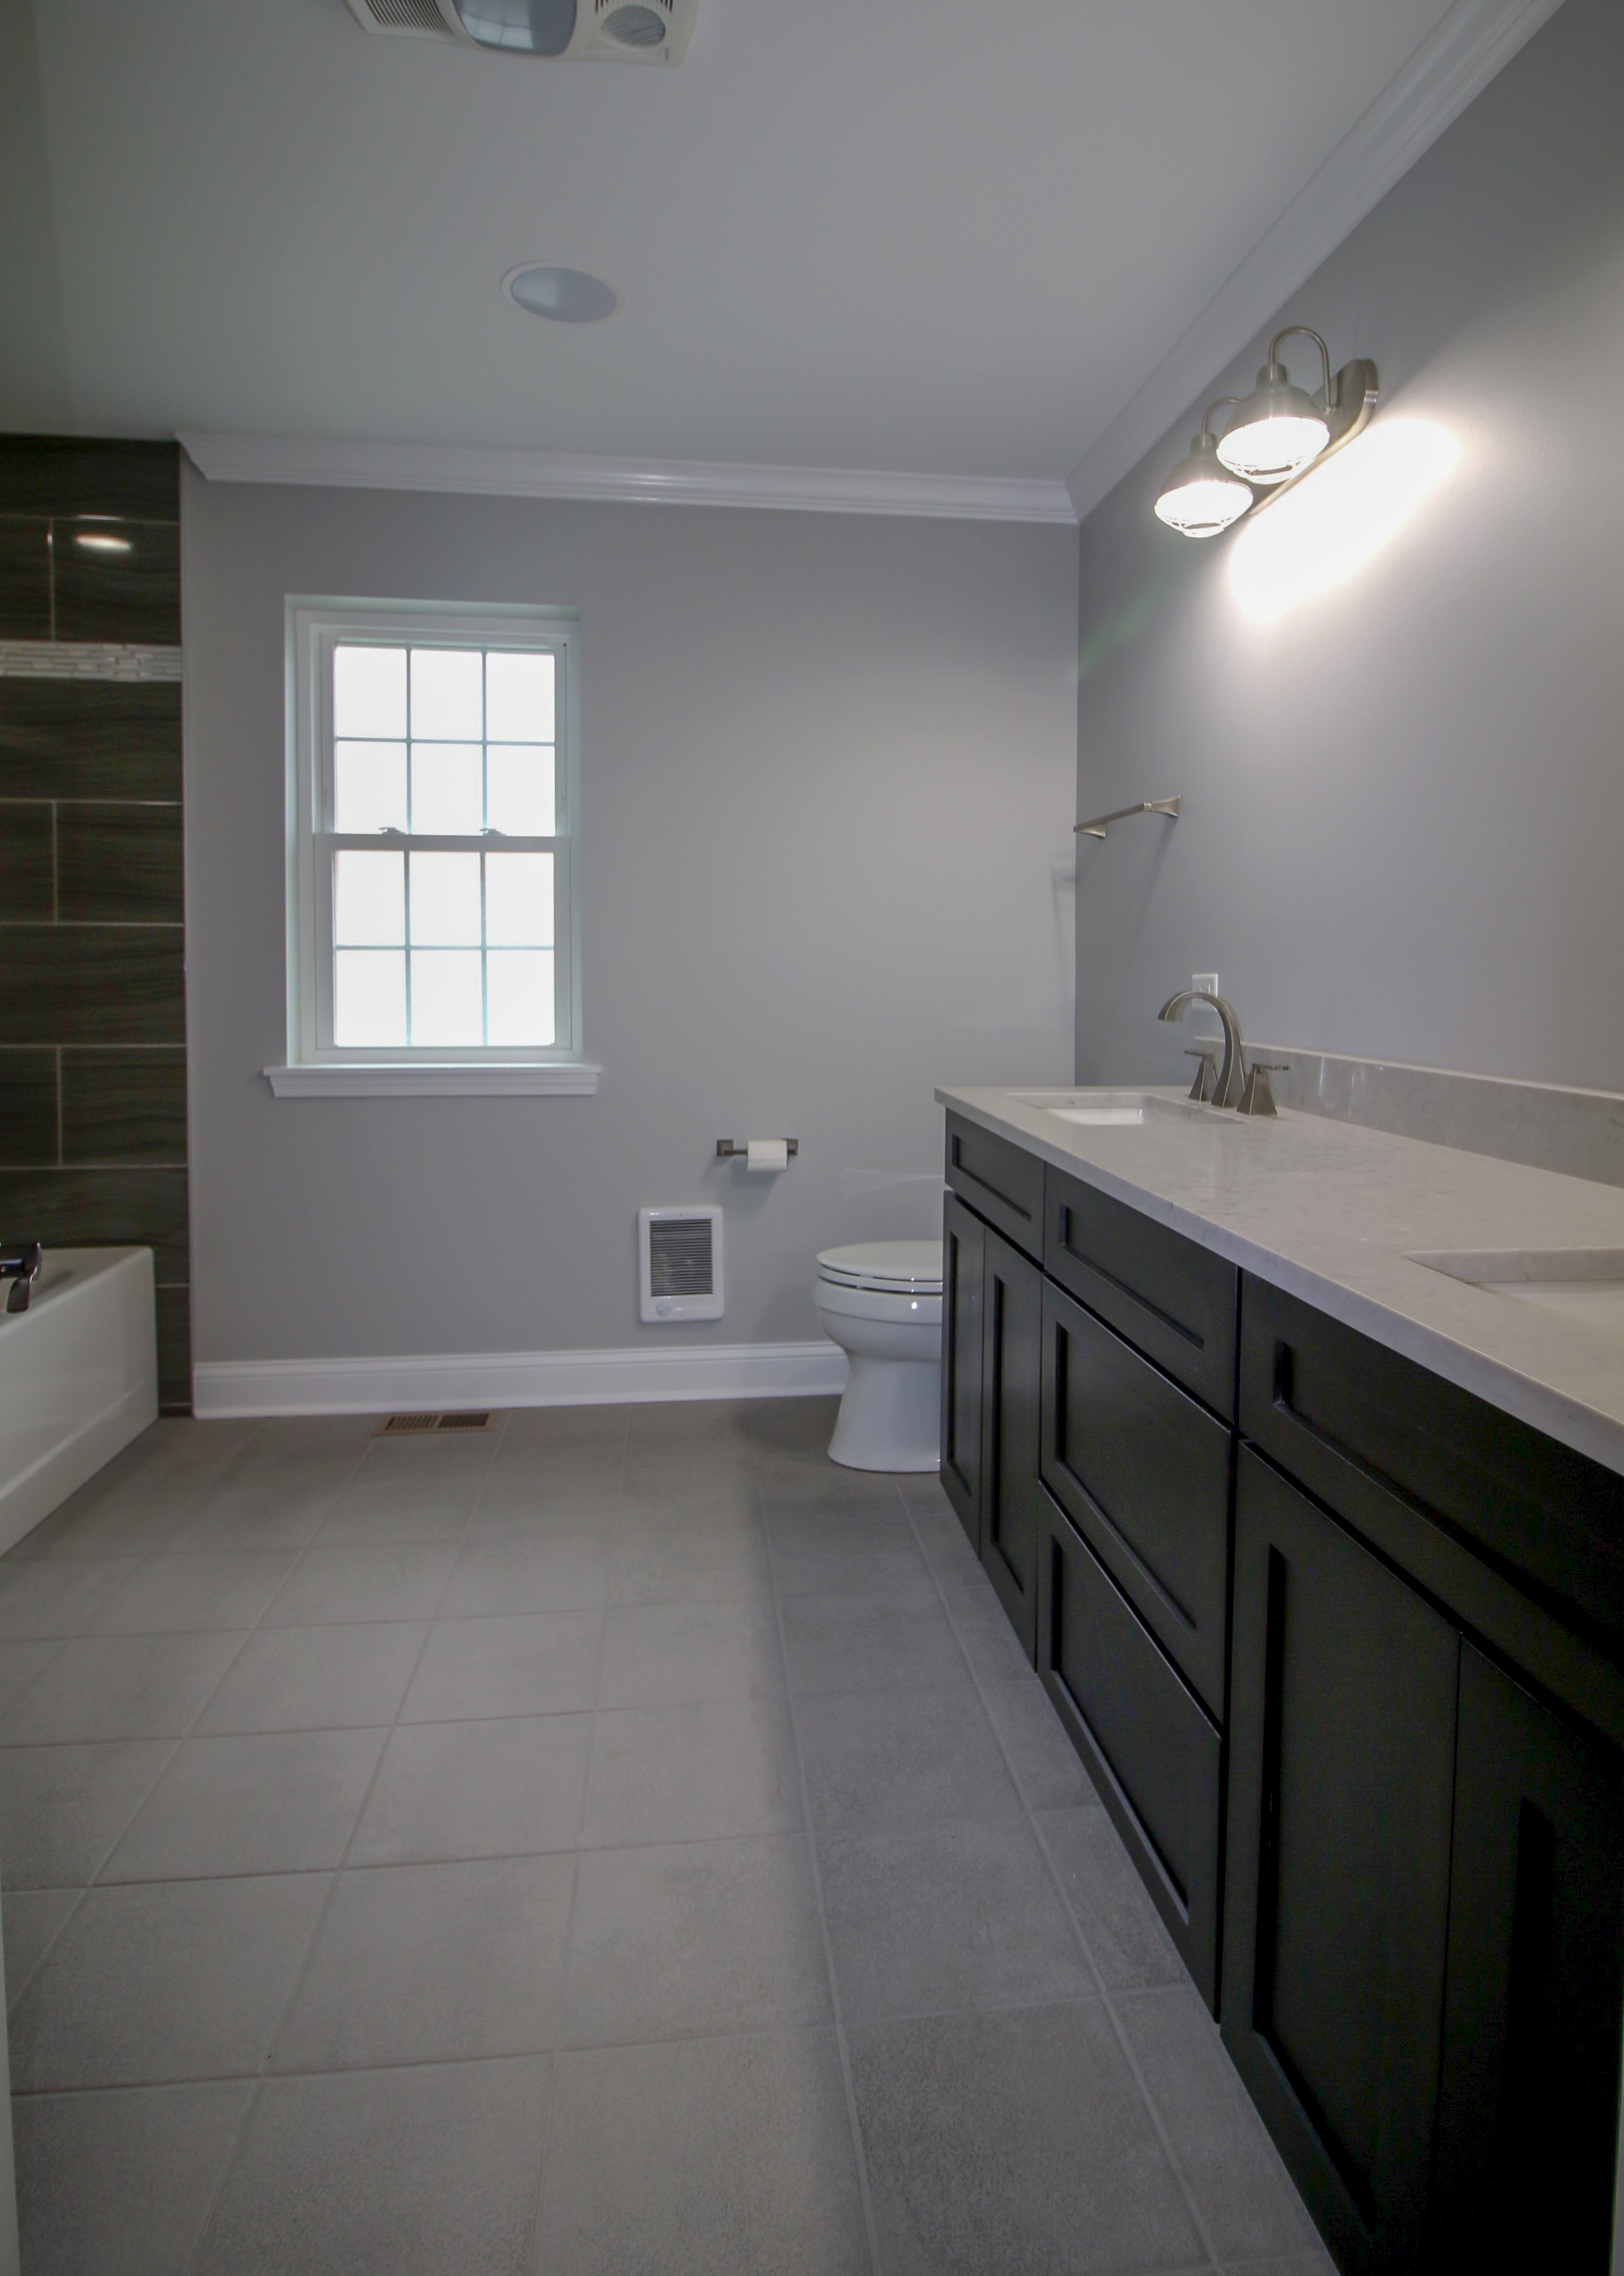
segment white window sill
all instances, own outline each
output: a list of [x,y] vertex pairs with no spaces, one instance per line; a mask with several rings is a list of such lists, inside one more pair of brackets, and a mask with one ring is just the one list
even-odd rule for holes
[[597,1065],[533,1061],[529,1063],[323,1064],[272,1066],[262,1071],[277,1097],[343,1097],[590,1096],[596,1092],[602,1070]]

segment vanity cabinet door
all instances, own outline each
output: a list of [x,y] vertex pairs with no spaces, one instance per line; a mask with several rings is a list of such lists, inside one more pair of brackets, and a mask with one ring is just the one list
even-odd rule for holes
[[944,1219],[941,1452],[941,1481],[978,1556],[982,1546],[982,1454],[983,1359],[983,1296],[987,1228],[950,1193],[945,1197]]
[[1448,1933],[1459,1635],[1423,1598],[1248,1448],[1239,1463],[1222,2022],[1224,2038],[1311,2211],[1348,2276],[1425,2270]]
[[1029,1659],[1035,1658],[1040,1498],[1038,1483],[1043,1282],[1036,1266],[990,1232],[985,1237],[983,1325],[983,1344],[981,1552],[983,1562]]
[[1223,1719],[1227,1617],[1232,1435],[1228,1428],[1086,1310],[1051,1286],[1044,1291],[1043,1406],[1039,1475],[1216,1719]]
[[1493,2276],[1544,2266],[1574,2276],[1606,2276],[1611,2257],[1620,2044],[1620,1899],[1624,1893],[1624,1757],[1597,1736],[1567,1723],[1468,1644],[1462,1650],[1446,1993],[1431,2266],[1453,2276]]
[[1038,1673],[1176,1946],[1210,2008],[1217,2007],[1223,1745],[1217,1727],[1086,1542],[1047,1493],[1042,1494],[1045,1522],[1039,1576]]

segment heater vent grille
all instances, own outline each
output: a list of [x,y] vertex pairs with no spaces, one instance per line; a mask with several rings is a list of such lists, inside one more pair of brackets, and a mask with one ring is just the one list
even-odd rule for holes
[[640,1317],[647,1323],[720,1318],[723,1313],[722,1213],[717,1207],[648,1209],[639,1211],[640,1280]]
[[708,1295],[713,1293],[712,1229],[709,1219],[670,1219],[656,1222],[650,1231],[650,1286],[656,1297]]

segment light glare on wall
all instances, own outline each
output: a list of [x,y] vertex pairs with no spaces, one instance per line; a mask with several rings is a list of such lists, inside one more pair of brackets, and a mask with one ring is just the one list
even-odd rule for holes
[[1227,565],[1232,593],[1243,612],[1256,623],[1270,624],[1295,605],[1340,585],[1391,542],[1453,468],[1460,454],[1455,439],[1444,429],[1419,419],[1391,420],[1362,436],[1247,527],[1236,541]]

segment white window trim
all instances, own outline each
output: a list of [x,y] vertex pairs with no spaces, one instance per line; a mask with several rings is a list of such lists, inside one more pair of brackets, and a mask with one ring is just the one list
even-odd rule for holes
[[[582,1058],[580,917],[579,620],[575,611],[554,608],[342,600],[296,595],[286,603],[287,662],[286,940],[287,1064],[262,1070],[277,1097],[591,1095],[602,1070]],[[329,728],[327,675],[322,666],[336,641],[354,633],[421,640],[477,640],[492,645],[540,638],[560,651],[562,687],[555,753],[561,798],[558,914],[554,953],[565,966],[559,983],[560,1042],[530,1050],[342,1050],[319,1043],[318,1006],[323,989],[321,891],[315,857]]]

